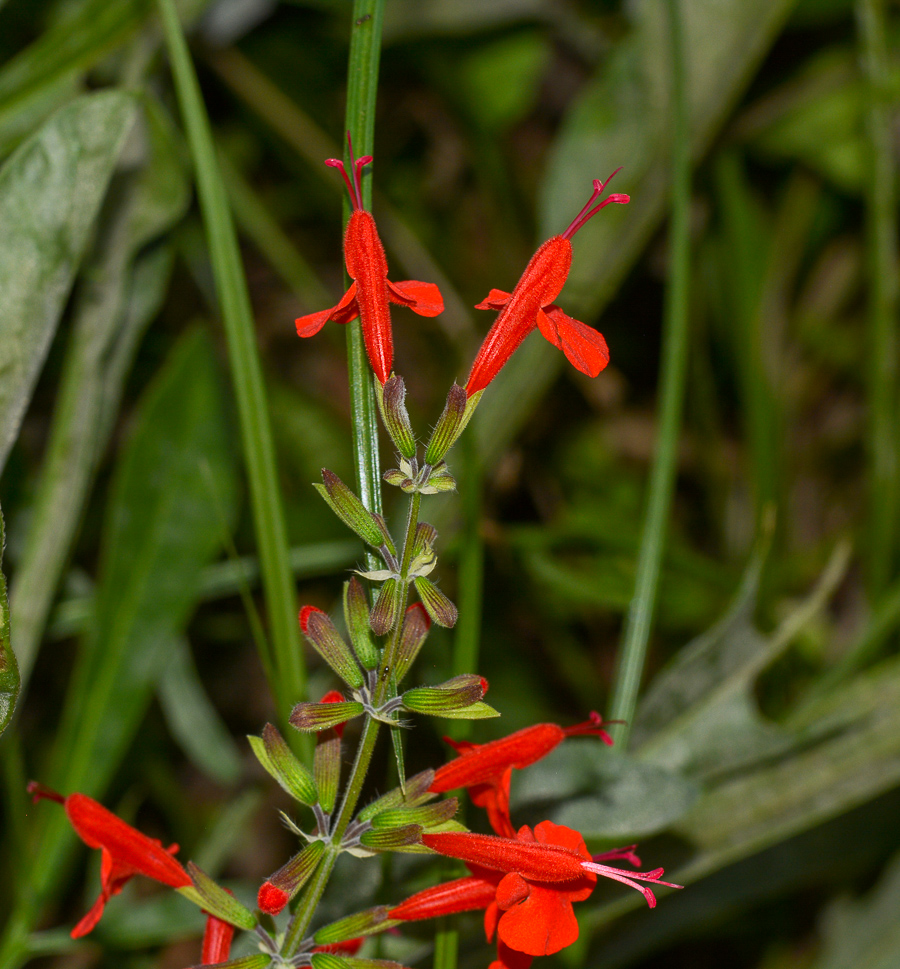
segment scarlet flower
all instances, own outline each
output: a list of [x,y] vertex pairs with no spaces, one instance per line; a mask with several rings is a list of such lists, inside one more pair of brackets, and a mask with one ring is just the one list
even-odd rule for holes
[[165,849],[159,841],[148,837],[119,818],[93,799],[83,794],[75,793],[65,797],[36,782],[30,782],[27,788],[35,803],[43,797],[64,805],[69,820],[77,834],[89,847],[101,849],[101,893],[92,908],[71,931],[72,938],[78,938],[90,932],[97,924],[110,897],[117,894],[134,875],[141,874],[177,889],[192,885],[191,878],[173,855],[179,850],[176,843]]
[[444,738],[461,755],[437,770],[430,791],[434,793],[442,793],[461,787],[467,788],[473,803],[486,809],[491,826],[500,836],[515,837],[515,829],[510,821],[509,802],[512,769],[522,769],[547,755],[567,737],[582,735],[596,735],[608,745],[612,745],[612,739],[602,727],[602,717],[593,711],[588,721],[566,728],[551,723],[537,724],[518,731],[504,738],[481,745]]
[[226,961],[229,957],[231,944],[234,933],[234,927],[230,924],[221,920],[209,914],[207,921],[202,944],[202,965],[214,965]]
[[341,160],[329,158],[324,164],[339,169],[348,189],[353,210],[345,231],[344,246],[346,269],[353,282],[338,304],[329,309],[306,315],[295,320],[299,337],[312,337],[330,320],[345,324],[359,317],[368,358],[374,372],[383,385],[388,379],[392,370],[393,348],[389,302],[405,306],[422,316],[432,317],[442,313],[444,306],[438,287],[434,284],[415,281],[391,282],[387,279],[388,268],[384,250],[372,215],[362,207],[360,184],[361,170],[373,160],[370,155],[354,160],[351,143],[350,154],[353,177],[352,183]]
[[[580,934],[571,903],[585,899],[592,893],[598,874],[623,882],[641,891],[652,908],[656,902],[651,890],[638,883],[642,881],[679,887],[659,880],[664,870],[629,873],[596,862],[588,852],[579,832],[545,820],[532,829],[524,825],[513,838],[457,832],[422,834],[422,842],[439,853],[463,860],[473,875],[416,894],[390,911],[389,918],[413,920],[484,908],[486,939],[498,938],[498,963],[508,969],[528,969],[524,957],[554,954],[574,942]],[[631,848],[615,851],[602,858],[623,857],[637,861]]]
[[537,327],[545,338],[563,352],[576,369],[594,378],[609,362],[609,352],[604,337],[599,332],[568,316],[554,302],[564,286],[571,266],[572,254],[571,238],[590,218],[610,203],[628,204],[630,197],[624,194],[612,194],[591,209],[615,173],[604,181],[594,179],[592,196],[576,218],[563,233],[548,240],[537,250],[511,294],[494,288],[475,309],[501,310],[473,362],[466,387],[468,398],[484,389],[494,378],[528,334]]

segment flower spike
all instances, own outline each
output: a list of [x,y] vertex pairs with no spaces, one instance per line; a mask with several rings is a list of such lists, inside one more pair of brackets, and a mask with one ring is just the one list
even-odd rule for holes
[[564,232],[546,241],[535,253],[511,294],[494,288],[476,309],[498,310],[499,314],[487,335],[473,363],[465,389],[469,398],[483,390],[496,376],[528,334],[537,328],[546,339],[563,352],[576,369],[594,378],[609,362],[609,353],[605,340],[599,332],[566,315],[554,301],[561,291],[570,271],[572,256],[571,237],[594,215],[610,203],[628,204],[630,197],[624,194],[614,194],[594,205],[615,173],[604,181],[594,180],[591,198]]

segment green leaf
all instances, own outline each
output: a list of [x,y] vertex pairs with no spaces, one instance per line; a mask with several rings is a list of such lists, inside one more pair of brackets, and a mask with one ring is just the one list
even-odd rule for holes
[[[182,338],[141,400],[131,434],[116,467],[103,535],[100,572],[93,620],[82,644],[61,719],[50,782],[63,791],[77,790],[100,798],[140,721],[168,658],[167,650],[184,627],[197,599],[200,569],[218,549],[235,511],[236,479],[213,348],[203,332],[195,328]],[[59,869],[74,844],[64,813],[46,814],[30,871],[30,881],[13,916],[14,932],[29,927],[58,878]]]
[[0,223],[4,228],[4,243],[0,251],[0,470],[5,464],[57,325],[117,159],[134,118],[135,100],[123,92],[108,91],[82,97],[59,111],[7,161],[0,172]]
[[[3,733],[13,714],[19,691],[20,680],[16,657],[12,649],[10,639],[10,617],[5,576],[0,570],[0,736]],[[5,549],[5,531],[2,510],[0,510],[0,567]]]
[[608,839],[621,843],[648,836],[662,830],[687,813],[698,797],[699,789],[691,780],[656,765],[643,763],[628,755],[616,753],[601,743],[590,739],[570,739],[540,761],[516,776],[514,783],[514,796],[517,803],[547,802],[556,805],[549,813],[550,820],[577,829],[587,838]]
[[139,249],[183,216],[189,197],[187,180],[172,126],[156,102],[148,97],[134,130],[129,169],[113,178],[116,203],[104,219],[77,293],[71,337],[68,344],[50,435],[12,591],[12,607],[16,617],[16,649],[21,661],[23,680],[27,680],[47,619],[47,614],[71,548],[99,458],[104,453],[137,344],[159,305],[168,280],[171,260],[164,248],[137,259]]

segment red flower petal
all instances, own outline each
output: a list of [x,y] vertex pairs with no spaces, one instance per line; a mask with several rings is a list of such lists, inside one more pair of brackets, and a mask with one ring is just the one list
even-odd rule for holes
[[489,969],[530,969],[533,957],[524,953],[511,949],[502,940],[498,940],[498,958],[490,964]]
[[543,336],[556,347],[562,350],[569,361],[580,371],[594,378],[609,363],[609,352],[605,339],[599,332],[567,315],[557,306],[552,304],[537,312],[537,324]]
[[485,908],[494,902],[495,884],[481,877],[472,876],[454,880],[422,891],[403,901],[389,912],[389,918],[408,920],[418,920]]
[[515,950],[533,956],[548,955],[557,952],[576,941],[580,932],[568,894],[546,886],[532,883],[530,892],[522,901],[514,905],[501,916],[498,926],[499,939]]
[[492,288],[486,298],[481,303],[476,304],[474,308],[484,310],[500,310],[508,303],[511,298],[511,294],[501,290]]
[[523,843],[517,840],[493,836],[468,833],[447,832],[422,835],[422,843],[440,853],[498,871],[517,872],[528,880],[550,883],[564,883],[583,879],[586,874],[581,867],[581,859],[575,851],[551,844]]
[[202,946],[202,965],[213,965],[225,961],[229,958],[231,944],[235,930],[230,924],[210,915],[207,919]]
[[422,282],[411,280],[394,283],[387,281],[388,297],[391,302],[406,306],[418,314],[425,317],[433,317],[439,315],[444,309],[443,299],[436,284]]
[[332,308],[306,315],[295,320],[296,329],[299,336],[305,338],[310,337],[318,333],[329,320],[345,324],[359,316],[359,307],[356,299],[357,283],[353,282],[338,304]]

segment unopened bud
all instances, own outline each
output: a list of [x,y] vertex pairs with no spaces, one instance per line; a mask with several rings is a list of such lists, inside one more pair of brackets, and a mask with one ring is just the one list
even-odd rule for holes
[[425,462],[430,465],[435,465],[443,458],[461,434],[468,420],[467,413],[468,409],[466,392],[463,388],[454,383],[448,394],[445,407],[435,427],[427,447],[425,457]]
[[338,676],[354,689],[360,688],[364,683],[364,677],[351,649],[340,634],[326,613],[312,605],[306,605],[300,610],[299,617],[300,629],[306,639]]
[[369,670],[374,669],[379,663],[379,650],[372,638],[368,597],[362,584],[354,575],[344,586],[343,604],[345,620],[356,656],[362,665]]
[[259,890],[257,904],[262,911],[272,915],[278,915],[311,876],[324,852],[325,844],[321,841],[313,841],[276,872],[269,877]]
[[186,868],[194,885],[178,889],[180,893],[201,907],[204,911],[229,924],[246,930],[254,928],[257,923],[256,917],[227,890],[219,885],[195,864],[189,861]]
[[393,374],[383,386],[376,385],[376,392],[384,425],[395,446],[401,455],[409,459],[416,455],[416,442],[405,404],[406,390],[402,377]]
[[434,469],[428,477],[427,480],[419,489],[422,494],[432,494],[448,492],[456,490],[456,480],[450,473],[445,462],[441,461]]
[[365,507],[355,493],[341,481],[339,477],[327,469],[322,469],[323,485],[313,485],[341,521],[367,543],[375,548],[380,548],[384,542],[382,527]]
[[309,806],[315,805],[319,799],[313,779],[306,767],[295,756],[278,730],[271,724],[266,724],[261,737],[249,736],[250,745],[261,765],[287,793],[300,802]]
[[452,628],[456,623],[458,616],[458,611],[455,605],[428,579],[424,577],[415,577],[414,582],[417,591],[424,606],[432,620],[439,625],[446,628]]

